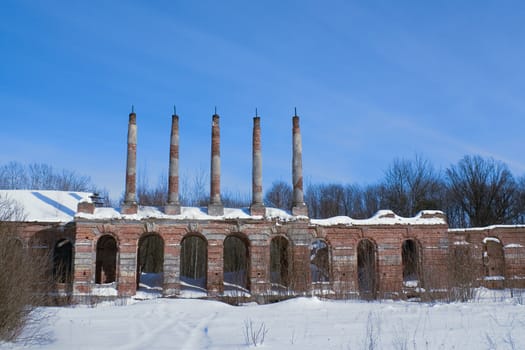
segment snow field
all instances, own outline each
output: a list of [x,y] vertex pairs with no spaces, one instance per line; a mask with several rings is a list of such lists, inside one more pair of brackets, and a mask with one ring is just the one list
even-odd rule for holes
[[267,332],[262,347],[270,349],[363,349],[373,343],[375,349],[516,349],[525,349],[525,306],[521,298],[509,298],[498,292],[484,291],[485,296],[469,303],[431,304],[395,301],[368,302],[358,301],[323,301],[316,298],[299,298],[273,304],[263,305],[252,304],[239,307],[227,305],[221,302],[191,299],[155,299],[137,302],[130,299],[128,305],[107,302],[92,308],[84,306],[42,309],[51,315],[43,329],[47,334],[45,341],[29,344],[0,344],[0,349],[120,349],[124,350],[147,349],[242,349],[253,347],[245,341],[245,326],[250,320],[255,330],[262,326]]

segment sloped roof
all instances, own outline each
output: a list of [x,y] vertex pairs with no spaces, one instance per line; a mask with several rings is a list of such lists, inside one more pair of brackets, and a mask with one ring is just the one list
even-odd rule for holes
[[[72,221],[77,211],[77,207],[78,203],[84,201],[91,202],[92,193],[88,192],[60,191],[42,190],[0,190],[0,202],[5,200],[14,201],[23,208],[23,221],[30,222],[67,222]],[[11,220],[17,220],[17,218],[11,218]]]

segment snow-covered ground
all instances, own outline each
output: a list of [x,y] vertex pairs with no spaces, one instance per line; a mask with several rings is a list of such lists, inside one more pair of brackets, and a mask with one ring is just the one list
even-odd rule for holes
[[[42,309],[50,315],[43,327],[46,336],[36,343],[28,344],[0,344],[0,349],[157,349],[248,349],[246,334],[251,335],[260,329],[265,335],[262,347],[269,349],[468,349],[525,349],[525,304],[522,297],[508,298],[508,292],[483,290],[476,300],[468,303],[437,303],[433,304],[393,301],[370,302],[358,301],[323,301],[316,298],[300,298],[274,304],[260,305],[231,306],[220,302],[190,299],[154,299],[142,301],[109,302],[93,307],[82,306]],[[376,347],[369,347],[372,342]]]

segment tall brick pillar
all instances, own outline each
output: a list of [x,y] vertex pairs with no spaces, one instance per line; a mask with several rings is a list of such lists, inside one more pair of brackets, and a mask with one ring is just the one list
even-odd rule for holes
[[172,116],[172,122],[170,142],[169,174],[168,185],[168,199],[167,204],[165,207],[165,213],[169,215],[176,215],[180,214],[181,210],[179,199],[179,117],[175,112]]
[[307,216],[308,212],[307,207],[304,201],[303,183],[302,164],[302,143],[298,116],[294,114],[293,119],[293,166],[292,170],[293,190],[293,199],[292,214],[298,216],[298,215]]
[[136,160],[137,138],[137,134],[136,115],[133,110],[129,115],[127,150],[126,176],[125,193],[125,197],[121,207],[121,214],[137,214],[136,191]]
[[220,188],[220,175],[221,177],[220,168],[220,132],[219,121],[220,117],[215,113],[212,117],[212,129],[211,152],[211,160],[210,183],[210,201],[208,205],[208,214],[214,216],[220,216],[224,215],[224,208],[221,201]]
[[262,177],[262,163],[261,140],[260,116],[255,116],[253,119],[253,128],[252,151],[252,203],[250,207],[250,211],[251,215],[264,216],[265,214],[265,208],[263,202]]

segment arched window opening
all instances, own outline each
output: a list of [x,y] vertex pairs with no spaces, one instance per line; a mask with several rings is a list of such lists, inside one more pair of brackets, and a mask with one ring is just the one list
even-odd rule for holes
[[164,240],[157,234],[149,234],[142,237],[139,241],[138,247],[137,268],[138,287],[149,289],[162,289],[163,285],[164,246]]
[[410,239],[404,241],[402,245],[402,254],[403,276],[404,285],[407,287],[416,287],[420,286],[420,255],[418,246],[415,240]]
[[311,279],[313,283],[325,282],[329,282],[330,278],[329,259],[329,251],[327,243],[324,240],[318,239],[311,243],[310,248],[310,263]]
[[271,241],[270,250],[270,282],[277,287],[289,287],[289,270],[290,266],[289,261],[288,245],[288,241],[283,237],[276,237]]
[[206,291],[207,285],[207,244],[206,240],[199,236],[191,235],[184,238],[181,243],[180,273],[180,277],[182,288],[198,291]]
[[497,279],[503,280],[505,273],[505,262],[503,246],[501,242],[498,238],[492,237],[486,237],[483,241],[484,244],[483,249],[483,261],[485,272],[486,279],[499,280]]
[[225,238],[223,251],[224,255],[224,280],[225,290],[249,290],[249,275],[248,277],[249,269],[249,251],[246,242],[242,239],[236,236],[229,236]]
[[70,283],[72,280],[72,246],[71,242],[65,239],[62,239],[57,242],[54,247],[53,254],[53,275],[57,283]]
[[377,290],[376,255],[376,247],[374,243],[368,239],[364,239],[359,242],[357,250],[357,255],[358,289],[361,297],[368,299],[375,299]]
[[450,298],[464,302],[471,300],[474,296],[478,278],[479,278],[479,268],[470,245],[468,242],[461,241],[455,243],[449,247],[448,263],[449,283],[452,287],[449,291]]
[[104,235],[98,240],[97,245],[96,256],[96,260],[95,283],[100,284],[111,283],[116,281],[116,273],[117,251],[117,244],[116,239],[109,235]]

